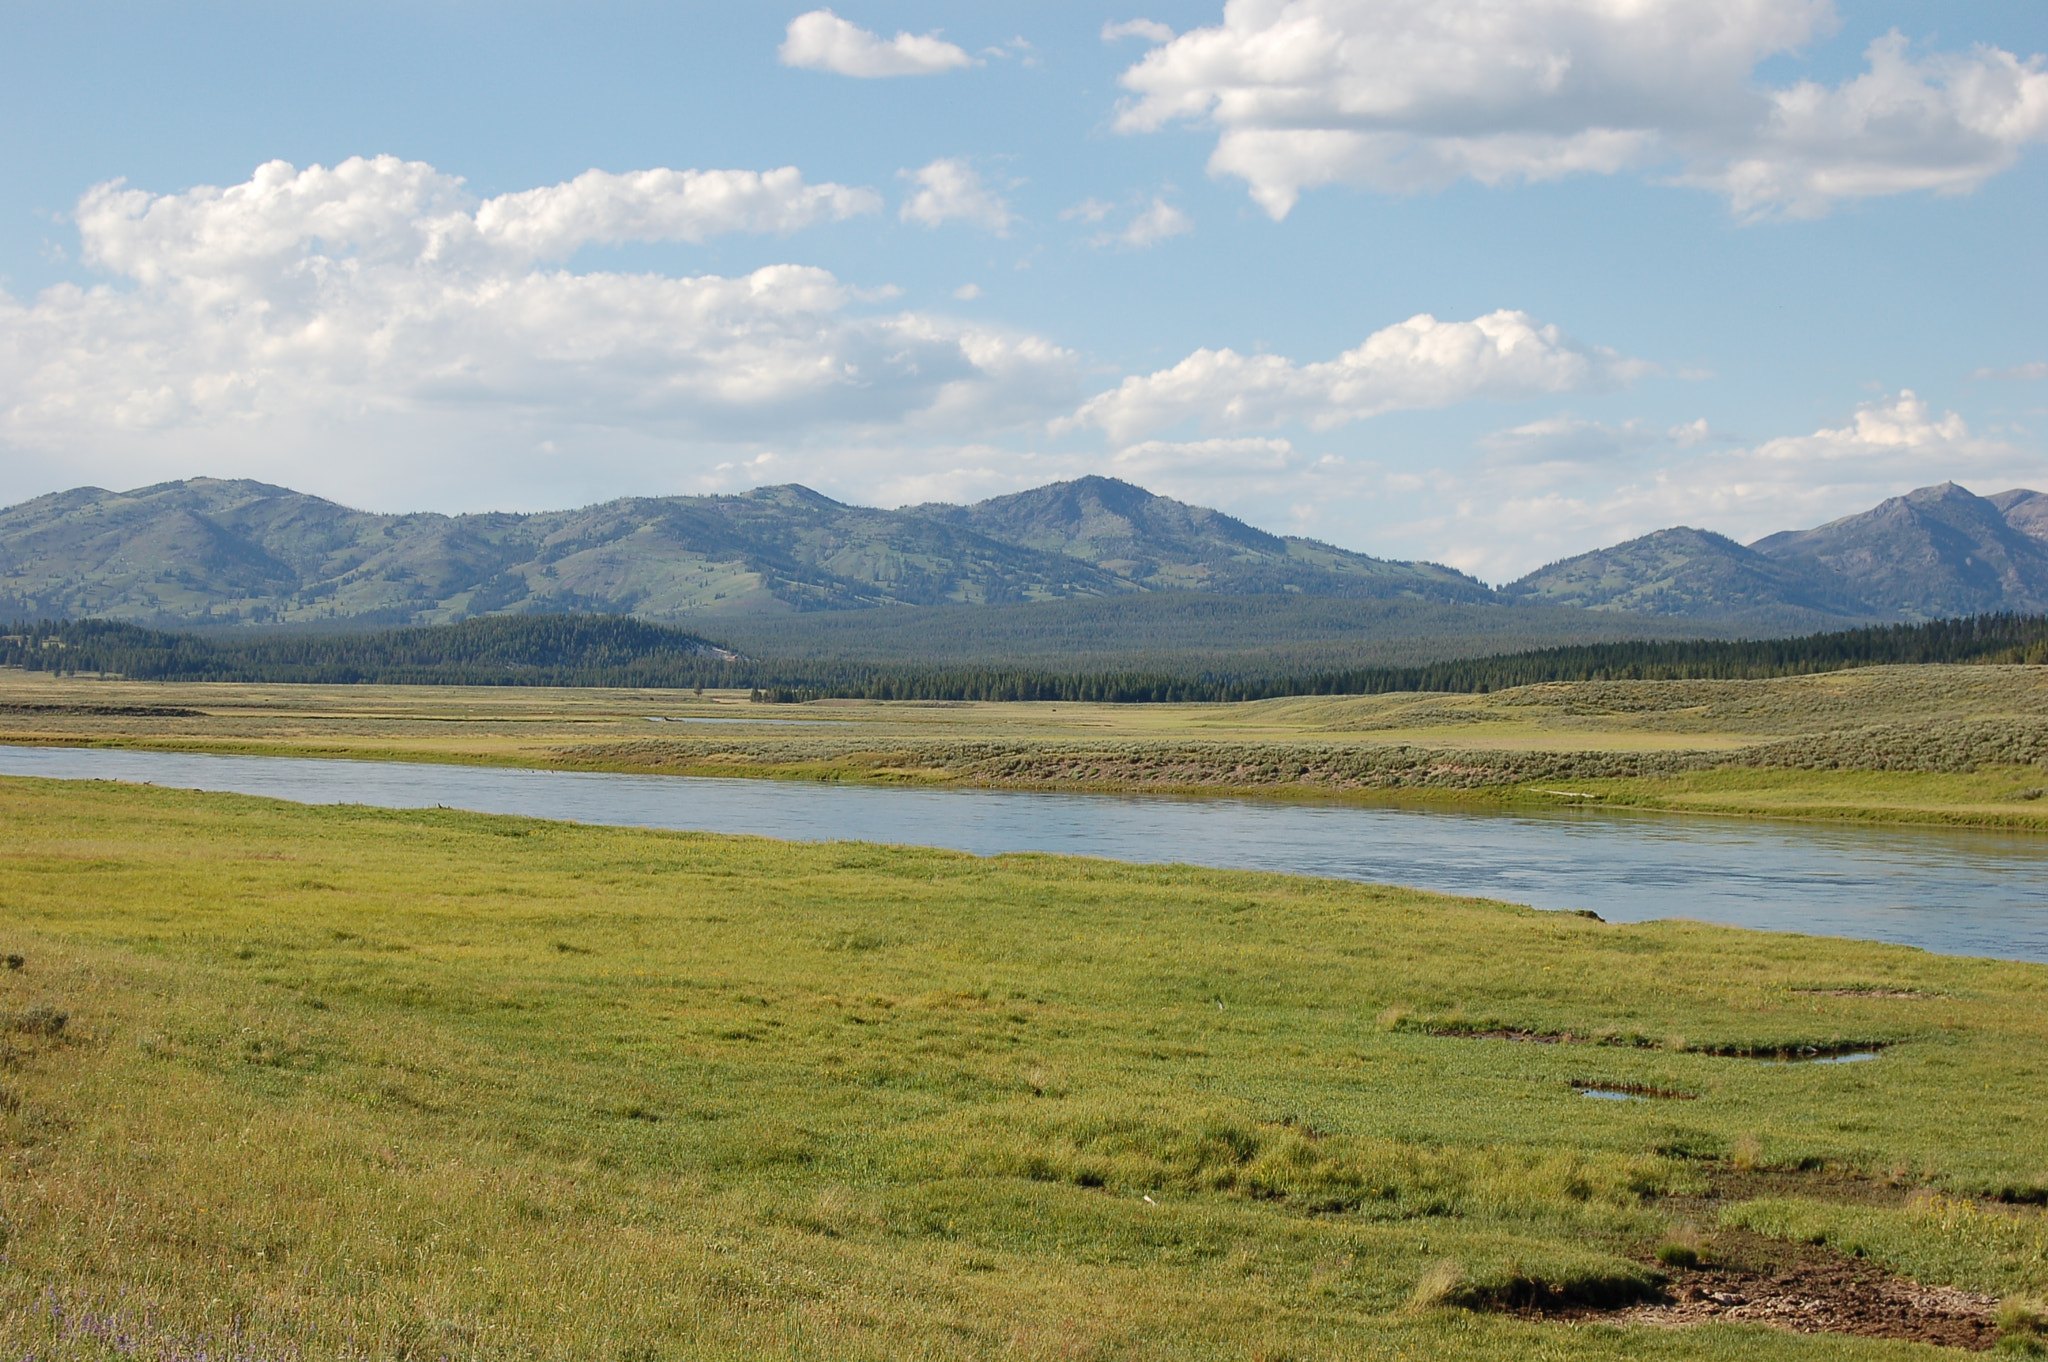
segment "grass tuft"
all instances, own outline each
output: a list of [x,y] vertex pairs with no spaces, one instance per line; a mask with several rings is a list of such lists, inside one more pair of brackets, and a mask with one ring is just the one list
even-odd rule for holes
[[2028,1356],[2048,1356],[2048,1304],[2032,1299],[2010,1299],[2001,1302],[1996,1318],[1998,1333],[1999,1350]]
[[1453,1259],[1440,1259],[1429,1266],[1415,1284],[1406,1302],[1409,1311],[1423,1311],[1465,1306],[1468,1280],[1464,1267]]

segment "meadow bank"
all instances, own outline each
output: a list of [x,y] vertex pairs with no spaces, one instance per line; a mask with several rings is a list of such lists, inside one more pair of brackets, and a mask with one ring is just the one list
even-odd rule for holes
[[[169,1356],[1059,1357],[1892,1357],[2029,1336],[2025,1301],[2048,1291],[2048,1077],[2040,1070],[2048,968],[1676,923],[1623,926],[1475,900],[1282,876],[584,827],[438,811],[334,809],[136,787],[0,780],[3,1068],[0,1336],[36,1357]],[[1777,1058],[1877,1052],[1860,1064],[1780,1063]]]

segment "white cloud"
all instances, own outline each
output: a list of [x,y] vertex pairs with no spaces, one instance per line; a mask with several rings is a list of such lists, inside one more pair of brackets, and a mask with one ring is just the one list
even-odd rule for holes
[[1142,18],[1125,21],[1106,23],[1100,32],[1103,42],[1113,42],[1132,37],[1138,37],[1154,44],[1170,43],[1175,37],[1174,29],[1163,23]]
[[1225,437],[1189,442],[1146,441],[1124,447],[1112,455],[1111,466],[1117,476],[1183,475],[1194,473],[1228,476],[1282,471],[1300,462],[1292,443],[1283,437]]
[[934,228],[950,221],[962,221],[1004,236],[1015,217],[1007,202],[985,186],[972,166],[962,158],[940,158],[913,172],[900,172],[917,186],[915,193],[901,206],[900,219]]
[[1718,436],[1705,418],[1701,417],[1692,422],[1673,427],[1666,432],[1667,437],[1675,444],[1682,448],[1688,448],[1724,437]]
[[936,32],[924,35],[900,32],[887,42],[824,8],[803,14],[790,21],[777,55],[786,66],[826,71],[858,78],[875,78],[935,74],[980,63],[963,49],[938,37]]
[[1068,352],[1039,337],[912,312],[860,315],[857,294],[824,269],[784,263],[732,278],[536,269],[535,256],[566,254],[579,241],[659,238],[747,225],[782,229],[806,216],[850,210],[847,196],[780,172],[583,176],[568,184],[473,204],[456,180],[425,165],[382,158],[302,171],[273,162],[244,184],[159,196],[108,184],[86,193],[76,214],[86,260],[123,278],[121,286],[56,285],[27,302],[0,293],[0,440],[33,454],[159,460],[181,477],[192,462],[261,458],[307,468],[334,454],[402,481],[428,475],[450,430],[475,447],[592,446],[675,451],[677,442],[811,441],[835,431],[880,430],[918,438],[1039,421],[1072,404],[1078,365]]
[[1062,221],[1079,220],[1090,223],[1096,223],[1105,219],[1115,208],[1115,204],[1091,197],[1075,205],[1060,212],[1058,216]]
[[832,184],[808,185],[794,166],[770,171],[656,169],[620,174],[591,170],[571,181],[472,203],[460,178],[384,155],[300,170],[280,160],[259,166],[248,182],[224,188],[203,186],[181,194],[154,195],[114,180],[84,194],[75,213],[86,263],[152,285],[176,278],[304,275],[310,258],[346,261],[353,270],[410,258],[449,269],[490,267],[568,257],[584,244],[704,239],[729,232],[788,232],[825,220],[880,210],[873,190]]
[[1193,419],[1210,428],[1269,428],[1296,421],[1320,431],[1393,410],[1442,407],[1474,399],[1504,399],[1618,387],[1647,372],[1648,366],[1603,348],[1586,346],[1520,312],[1498,311],[1467,322],[1442,322],[1425,313],[1372,334],[1364,343],[1330,361],[1299,365],[1279,355],[1243,355],[1231,349],[1196,351],[1170,369],[1128,378],[1117,388],[1089,400],[1055,427],[1099,426],[1118,441]]
[[962,285],[954,289],[951,296],[960,301],[972,301],[982,296],[982,290],[978,284],[970,282]]
[[1917,63],[1909,57],[1906,40],[1895,32],[1869,45],[1867,73],[1835,89],[1808,82],[1771,93],[1771,116],[1750,145],[1731,154],[1724,164],[1698,164],[1680,179],[1724,192],[1739,213],[1782,211],[1794,216],[1819,216],[1839,201],[1921,190],[1947,194],[1966,193],[2013,164],[2025,146],[2048,139],[2048,75],[2039,56],[2025,62],[2002,50],[1979,46],[1968,56],[1937,54]]
[[1135,248],[1145,248],[1163,240],[1193,231],[1193,224],[1186,214],[1156,195],[1148,206],[1116,237],[1120,243]]
[[1396,193],[1438,187],[1465,176],[1490,185],[1680,164],[1679,179],[1724,193],[1739,212],[1814,215],[1840,200],[1912,191],[1965,192],[2011,164],[2025,147],[2048,138],[2048,74],[2041,61],[1986,47],[1914,60],[1896,33],[1869,46],[1869,71],[1837,88],[1806,82],[1776,90],[1759,87],[1754,72],[1764,58],[1797,50],[1836,23],[1828,0],[1272,0],[1229,0],[1221,22],[1159,44],[1121,78],[1134,97],[1120,111],[1119,127],[1145,132],[1179,120],[1205,123],[1219,130],[1211,172],[1242,178],[1272,217],[1285,217],[1304,189],[1340,182]]
[[566,183],[501,196],[482,203],[474,216],[481,235],[536,259],[564,258],[586,242],[673,241],[701,242],[711,236],[733,232],[788,233],[827,219],[837,220],[881,210],[881,198],[873,190],[832,184],[806,185],[795,166],[768,171],[654,169],[618,175],[592,169]]
[[2007,380],[2035,380],[2048,378],[2048,361],[2034,361],[2002,370],[1982,368],[1975,371],[1969,376],[1974,380],[1998,379]]
[[1659,443],[1663,437],[1636,420],[1610,424],[1559,415],[1493,433],[1480,440],[1494,464],[1593,465],[1636,454]]

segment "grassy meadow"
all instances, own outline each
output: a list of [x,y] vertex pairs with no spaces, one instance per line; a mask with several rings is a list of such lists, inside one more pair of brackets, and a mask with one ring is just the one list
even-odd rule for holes
[[[1765,1242],[2004,1301],[2005,1347],[2031,1348],[2026,1301],[2048,1291],[2048,968],[1671,922],[1628,926],[1410,891],[1270,875],[575,826],[450,812],[324,808],[113,784],[0,780],[0,1350],[19,1357],[1898,1359],[1941,1355],[1915,1341],[1784,1332],[1730,1319],[1669,1328],[1604,1313]],[[1873,1048],[1869,1063],[1780,1063],[1756,1055]]]
[[1869,668],[1773,680],[1568,682],[1483,693],[1290,698],[1231,704],[1147,705],[824,701],[798,705],[749,704],[744,694],[650,690],[137,683],[0,672],[0,742],[120,745],[185,750],[894,783],[1527,805],[1599,803],[1710,814],[1936,822],[2048,831],[2048,667],[1934,665]]

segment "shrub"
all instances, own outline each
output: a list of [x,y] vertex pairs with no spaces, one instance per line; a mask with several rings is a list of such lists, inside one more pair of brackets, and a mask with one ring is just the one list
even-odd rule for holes
[[6,1029],[22,1034],[48,1036],[56,1036],[64,1030],[69,1020],[68,1015],[46,1004],[37,1004],[7,1018]]

